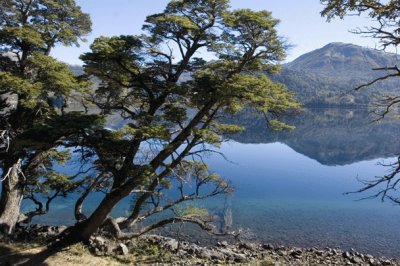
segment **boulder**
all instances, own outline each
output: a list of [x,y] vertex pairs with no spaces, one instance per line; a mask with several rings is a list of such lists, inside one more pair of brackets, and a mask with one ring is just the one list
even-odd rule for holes
[[177,240],[172,238],[168,239],[164,244],[164,247],[171,250],[176,250],[178,248],[179,244]]
[[127,255],[129,254],[129,250],[127,246],[125,244],[121,243],[120,243],[115,250],[115,252],[119,255]]
[[100,236],[97,236],[93,238],[93,244],[97,246],[104,246],[106,244],[107,240],[104,238]]
[[219,242],[218,241],[217,246],[223,247],[227,247],[229,245],[227,241],[221,241],[223,242]]
[[248,262],[248,260],[245,255],[241,254],[235,254],[234,262],[239,263],[244,263]]

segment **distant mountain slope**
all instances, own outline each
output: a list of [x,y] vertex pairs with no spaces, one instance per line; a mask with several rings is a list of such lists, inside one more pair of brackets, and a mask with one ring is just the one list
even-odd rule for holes
[[352,105],[367,104],[376,97],[378,97],[383,94],[393,93],[400,90],[400,79],[394,78],[380,82],[375,85],[358,92],[352,90],[359,85],[367,83],[375,78],[383,75],[388,72],[382,71],[374,71],[373,68],[392,66],[396,65],[399,60],[395,54],[388,53],[351,44],[339,43],[331,43],[323,47],[303,55],[291,62],[283,65],[282,73],[271,78],[284,84],[297,93],[299,100],[308,105]]
[[[377,77],[384,75],[386,71],[374,71],[373,68],[392,66],[397,65],[400,60],[395,54],[388,53],[351,44],[339,43],[331,43],[321,48],[305,54],[299,57],[293,61],[282,66],[282,70],[280,74],[269,76],[276,81],[285,84],[288,88],[296,93],[298,99],[307,106],[350,106],[367,105],[380,96],[389,94],[400,93],[400,78],[393,78],[380,82],[375,85],[356,92],[355,93],[354,88],[370,81]],[[78,75],[84,74],[82,66],[70,66],[71,70]],[[182,80],[186,80],[191,77],[186,75]],[[95,80],[95,84],[99,85],[99,80]]]
[[305,54],[299,57],[293,61],[285,65],[285,69],[300,71],[306,71],[316,75],[333,78],[338,78],[347,80],[351,80],[355,78],[365,78],[367,75],[372,74],[377,75],[376,71],[370,70],[373,68],[391,66],[395,65],[397,61],[396,55],[391,53],[386,53],[382,51],[366,48],[352,44],[338,43],[331,43],[321,48]]
[[84,70],[83,66],[79,65],[69,65],[69,70],[75,74],[75,75],[79,76],[84,74],[85,73]]

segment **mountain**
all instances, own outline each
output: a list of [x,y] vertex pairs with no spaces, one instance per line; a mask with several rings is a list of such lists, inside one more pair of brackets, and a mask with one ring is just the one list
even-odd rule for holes
[[377,73],[370,69],[381,67],[394,66],[397,60],[396,55],[391,53],[386,53],[382,51],[366,48],[352,44],[340,43],[331,43],[321,48],[305,54],[299,57],[293,61],[285,65],[285,68],[290,70],[303,71],[309,72],[322,77],[339,78],[345,80],[351,80],[355,78],[364,78],[371,74],[377,75]]
[[82,66],[78,65],[69,65],[69,70],[75,74],[75,75],[79,76],[84,74],[84,70]]
[[400,88],[400,79],[394,78],[379,82],[374,85],[359,91],[355,92],[354,88],[358,86],[369,82],[376,78],[389,73],[390,72],[371,70],[377,68],[394,66],[398,60],[396,54],[388,53],[351,44],[339,43],[331,43],[321,48],[305,54],[299,57],[293,61],[282,66],[282,73],[270,77],[274,80],[282,83],[297,94],[298,99],[306,105],[318,106],[325,105],[367,105],[376,98],[385,94],[392,94]]
[[[388,53],[351,44],[341,43],[331,43],[321,48],[302,55],[293,61],[283,65],[281,73],[274,75],[269,75],[272,80],[285,84],[291,90],[296,93],[297,99],[306,106],[312,107],[331,106],[344,106],[351,107],[368,105],[383,95],[394,94],[400,89],[400,78],[391,78],[364,89],[358,91],[354,91],[355,86],[356,87],[388,73],[385,71],[377,71],[371,70],[374,68],[394,66],[398,60],[396,54]],[[79,66],[70,66],[71,70],[78,75],[83,74],[83,68]],[[188,75],[182,79],[186,80],[190,77]],[[100,82],[95,80],[97,85]]]

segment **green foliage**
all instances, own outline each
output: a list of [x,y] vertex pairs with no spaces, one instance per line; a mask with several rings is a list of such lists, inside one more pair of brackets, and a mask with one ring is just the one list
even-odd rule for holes
[[[81,11],[74,0],[36,0],[32,1],[0,0],[0,52],[1,56],[0,73],[0,132],[7,135],[7,144],[0,143],[0,160],[1,172],[5,175],[12,164],[22,161],[21,170],[28,179],[22,181],[16,186],[39,206],[34,214],[43,214],[48,212],[50,202],[57,196],[62,196],[78,187],[81,182],[54,169],[57,166],[71,159],[65,152],[56,151],[56,147],[63,145],[69,145],[82,139],[89,131],[102,123],[101,118],[79,114],[64,114],[64,110],[69,99],[76,97],[88,91],[92,83],[77,77],[70,71],[67,65],[49,56],[52,48],[56,45],[77,45],[82,38],[91,31],[91,24],[89,16]],[[43,204],[35,200],[34,193],[42,193],[49,199],[44,210]],[[9,191],[3,187],[1,200],[6,202]],[[60,99],[61,103],[58,107],[54,104],[53,99]],[[0,219],[3,214],[0,208]],[[2,207],[7,203],[1,202]],[[22,199],[12,199],[18,201]]]
[[251,105],[255,106],[255,108],[265,112],[272,111],[276,113],[285,113],[289,109],[295,109],[301,107],[298,103],[294,101],[294,94],[288,91],[283,85],[273,82],[263,74],[257,77],[245,74],[235,74],[227,85],[227,95],[236,96],[234,99],[234,103],[242,103],[241,106]]
[[224,64],[225,62],[211,63],[210,69],[199,70],[194,76],[195,92],[192,97],[194,105],[200,106],[211,97],[208,91],[203,89],[211,86],[215,86],[215,92],[214,96],[220,105],[225,107],[226,111],[234,113],[240,111],[246,106],[254,106],[265,113],[272,112],[276,114],[282,114],[290,110],[295,110],[301,106],[294,100],[294,94],[288,91],[285,86],[278,83],[273,82],[263,74],[258,76],[240,73],[234,74],[228,79],[224,80],[221,72],[226,71],[226,66],[231,63]]
[[[139,58],[139,53],[142,43],[140,39],[133,36],[118,36],[113,37],[98,37],[91,46],[92,52],[82,55],[81,58],[85,63],[85,69],[86,73],[99,77],[104,82],[117,83],[115,84],[129,87],[130,75],[137,75],[139,72],[139,66],[135,63]],[[104,71],[106,68],[108,72]]]
[[168,104],[163,108],[164,114],[164,119],[173,123],[175,122],[183,121],[187,119],[187,116],[186,109],[180,106],[178,106],[175,104]]
[[91,23],[87,14],[83,13],[73,0],[65,0],[59,1],[45,0],[29,1],[1,0],[2,10],[0,17],[0,52],[2,56],[10,58],[0,72],[0,96],[15,95],[18,100],[15,109],[7,109],[8,112],[2,112],[2,116],[8,115],[2,119],[18,132],[20,127],[30,128],[36,119],[41,119],[46,116],[54,115],[54,108],[48,101],[49,97],[59,96],[66,99],[76,92],[81,92],[92,84],[77,79],[66,65],[49,56],[52,47],[58,44],[71,45],[78,45],[78,40],[84,35],[90,32]]
[[207,184],[211,184],[215,187],[219,188],[223,188],[224,193],[229,193],[233,191],[233,190],[230,186],[227,181],[217,174],[211,171],[208,167],[208,165],[202,162],[185,160],[180,163],[180,165],[174,169],[174,174],[178,177],[190,183],[190,182],[194,181],[197,185]]
[[196,39],[201,36],[198,40],[201,45],[205,45],[204,41],[208,42],[214,40],[216,37],[211,30],[216,20],[220,19],[228,6],[228,0],[213,0],[209,1],[203,0],[199,1],[195,0],[177,0],[169,3],[163,13],[150,16],[147,17],[146,22],[143,27],[143,29],[149,32],[156,42],[168,39],[176,39],[177,37],[183,41],[190,38]]
[[62,189],[67,189],[71,184],[69,181],[69,176],[67,175],[55,172],[52,172],[54,171],[48,173],[48,175],[44,176],[46,180],[42,183],[37,185],[44,187],[46,190],[42,192],[48,195],[53,191],[55,190]]
[[291,130],[295,129],[295,127],[282,122],[278,120],[273,119],[275,120],[269,120],[269,125],[272,130],[279,130],[277,131],[285,129],[287,130]]
[[83,115],[79,113],[72,112],[61,116],[56,115],[49,118],[36,120],[32,127],[27,129],[22,133],[15,137],[10,146],[10,152],[16,153],[22,150],[28,150],[40,153],[40,151],[49,152],[47,150],[63,144],[63,140],[75,142],[80,134],[83,135],[100,128],[104,126],[105,119],[96,115]]
[[355,12],[355,14],[359,14],[363,12],[368,12],[368,15],[372,18],[380,19],[381,18],[385,18],[393,20],[399,17],[398,2],[394,0],[389,1],[369,0],[321,0],[321,3],[325,5],[325,9],[320,13],[330,19],[337,17],[343,18],[350,13]]
[[25,192],[28,196],[33,193],[41,193],[47,196],[51,195],[55,191],[64,195],[69,191],[76,188],[82,182],[78,181],[74,181],[70,175],[63,174],[53,170],[55,165],[63,165],[71,159],[71,152],[68,150],[60,150],[53,148],[41,153],[30,166],[27,172],[29,175],[29,183],[33,186],[27,187]]
[[43,95],[50,95],[50,93],[56,96],[64,96],[66,97],[71,96],[71,91],[81,92],[89,87],[91,83],[78,80],[74,74],[69,70],[68,65],[60,62],[51,57],[42,54],[38,52],[34,52],[31,57],[30,56],[27,63],[29,69],[35,69],[35,80],[41,83],[43,88],[41,90]]
[[218,124],[217,123],[216,128],[220,134],[225,135],[234,134],[242,131],[246,129],[242,126],[234,124]]
[[[100,85],[89,98],[105,114],[120,115],[126,122],[123,127],[110,131],[104,130],[88,137],[94,139],[86,144],[98,158],[98,167],[113,178],[107,193],[116,193],[119,200],[127,196],[134,190],[132,213],[124,224],[137,223],[148,217],[190,200],[202,199],[220,194],[233,192],[230,184],[202,163],[192,160],[203,152],[219,145],[230,134],[244,130],[240,125],[223,123],[220,118],[228,112],[234,113],[251,106],[265,115],[267,123],[280,128],[286,128],[285,123],[276,121],[280,115],[295,112],[300,106],[285,86],[275,82],[259,72],[274,73],[280,69],[279,62],[284,59],[286,46],[275,30],[278,22],[269,11],[230,10],[227,0],[178,0],[170,2],[162,13],[148,16],[143,27],[145,34],[133,36],[98,37],[91,46],[91,50],[81,56],[86,74],[99,79]],[[180,213],[186,217],[206,216],[206,209],[190,208]],[[195,57],[199,51],[206,50],[218,59],[208,62]],[[173,188],[178,190],[178,195],[170,199],[163,190]]]
[[188,206],[184,206],[180,209],[178,209],[176,210],[179,215],[183,217],[193,216],[200,217],[205,217],[210,215],[207,209],[193,205],[186,205]]
[[[45,106],[49,110],[46,114],[29,121],[35,127],[20,134],[26,139],[40,138],[40,133],[51,132],[50,143],[79,148],[82,161],[91,161],[99,174],[98,178],[68,176],[54,170],[54,158],[44,172],[37,172],[38,181],[43,187],[38,192],[48,194],[53,190],[59,191],[62,195],[84,184],[88,187],[88,192],[101,190],[106,193],[104,200],[83,225],[91,228],[78,229],[87,233],[96,228],[91,225],[92,221],[104,221],[115,204],[125,197],[134,194],[132,213],[124,226],[137,222],[182,203],[232,192],[230,184],[224,179],[210,170],[206,164],[193,160],[204,152],[221,143],[226,135],[243,130],[239,125],[222,123],[219,118],[227,112],[237,112],[250,105],[265,115],[267,123],[281,115],[296,111],[299,105],[287,88],[258,73],[263,70],[270,73],[279,70],[279,62],[284,58],[286,46],[276,32],[277,21],[268,11],[230,10],[227,0],[176,0],[169,3],[164,12],[147,17],[144,29],[146,34],[135,36],[98,37],[93,43],[90,51],[82,55],[86,76],[91,76],[100,80],[100,86],[93,91],[85,90],[87,84],[66,73],[66,67],[47,57],[48,39],[42,37],[45,49],[39,41],[31,52],[26,54],[27,58],[16,73],[10,73],[32,84],[32,88],[18,89],[18,101],[26,100],[30,103],[23,111],[26,121],[38,106]],[[65,126],[61,125],[54,108],[43,101],[50,94],[65,97],[73,94],[73,90],[77,90],[100,109],[99,114],[119,115],[126,123],[120,128],[113,130],[101,129],[101,121],[94,116],[81,116],[77,114],[63,114],[60,118],[66,118]],[[206,224],[209,220],[207,210],[191,207],[181,212],[187,222],[192,218],[205,228],[213,229]],[[215,61],[207,62],[194,56],[205,48],[216,57]],[[168,199],[162,191],[173,187],[178,189],[178,196]],[[59,39],[63,43],[74,42],[61,27]],[[55,8],[59,2],[61,8],[74,2],[63,0],[62,2],[48,1],[49,8]],[[33,28],[40,24],[32,17]],[[270,122],[284,128],[283,123]],[[174,218],[163,222],[180,221]],[[39,146],[30,145],[31,150]],[[33,46],[34,38],[29,37]],[[38,33],[43,34],[38,26]],[[66,125],[72,126],[68,131]]]
[[131,127],[134,125],[129,124],[118,130],[112,132],[112,134],[115,139],[122,138],[128,138],[128,139],[133,137],[137,134],[141,134],[142,135],[144,139],[151,139],[170,140],[170,133],[167,128],[161,125],[148,126],[144,126],[138,129]]
[[10,51],[12,48],[16,48],[17,44],[13,43],[15,38],[24,43],[37,47],[37,49],[44,49],[46,45],[42,37],[41,33],[36,30],[32,25],[24,25],[20,26],[10,26],[2,28],[0,32],[0,39],[5,43],[10,43]]
[[14,93],[18,93],[28,95],[32,95],[32,97],[36,97],[39,95],[41,84],[32,84],[30,81],[20,77],[14,75],[10,73],[1,71],[0,74],[0,78],[1,92],[5,94],[9,92]]
[[29,75],[18,75],[8,72],[0,71],[0,93],[6,93],[19,95],[19,104],[28,109],[36,110],[51,109],[52,107],[47,101],[49,96],[61,96],[66,98],[72,95],[73,92],[81,92],[90,86],[90,82],[77,80],[73,73],[69,71],[68,66],[46,55],[36,52],[35,52],[26,60],[26,66],[30,71]]
[[50,0],[22,1],[11,0],[1,0],[2,11],[0,15],[0,42],[3,44],[0,51],[13,51],[20,50],[22,44],[25,52],[29,54],[34,51],[42,51],[48,54],[53,46],[57,44],[70,45],[78,45],[78,40],[91,31],[91,22],[89,16],[81,11],[80,7],[76,5],[75,0],[60,0],[62,1]]
[[242,9],[224,13],[224,23],[226,27],[221,39],[222,42],[217,42],[216,47],[221,59],[231,60],[237,60],[244,56],[246,57],[253,53],[257,54],[257,57],[253,58],[252,62],[246,66],[246,69],[251,71],[258,70],[262,70],[272,72],[276,72],[280,68],[275,64],[285,58],[285,47],[281,40],[278,36],[275,28],[279,22],[279,20],[272,18],[271,12],[265,11],[254,11],[247,9]]
[[212,130],[210,129],[194,129],[193,131],[195,135],[200,137],[204,142],[218,146],[221,141],[221,136]]

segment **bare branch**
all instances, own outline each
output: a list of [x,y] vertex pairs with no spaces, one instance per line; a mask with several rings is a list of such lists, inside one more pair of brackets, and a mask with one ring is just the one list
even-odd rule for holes
[[396,162],[388,164],[381,164],[382,166],[391,167],[391,170],[389,174],[382,176],[378,176],[373,180],[359,180],[364,186],[361,188],[359,190],[345,193],[346,194],[351,194],[365,192],[373,189],[377,189],[377,192],[376,192],[370,196],[362,198],[361,200],[375,198],[380,198],[383,202],[386,198],[394,202],[395,202],[394,198],[395,199],[399,200],[398,197],[394,197],[391,193],[395,193],[398,189],[400,182],[400,178],[397,176],[400,172],[400,156],[398,156]]
[[363,84],[355,88],[356,91],[362,89],[360,88],[368,87],[380,81],[385,80],[389,78],[396,77],[400,76],[400,71],[397,67],[391,68],[378,68],[374,70],[376,70],[391,69],[389,70],[395,69],[397,72],[398,73],[388,74],[384,76],[379,77],[365,84]]
[[84,191],[78,199],[75,204],[74,212],[75,218],[77,221],[81,221],[87,219],[87,217],[83,214],[82,210],[82,206],[84,201],[90,193],[99,183],[102,178],[105,176],[100,174],[96,176],[94,180],[90,185],[89,187],[84,190]]
[[8,130],[2,130],[0,133],[0,148],[4,148],[6,153],[8,152],[10,145],[10,138]]
[[114,219],[110,221],[116,234],[116,237],[121,240],[134,238],[142,235],[151,231],[165,226],[169,224],[180,223],[189,223],[198,225],[202,229],[208,233],[217,236],[226,236],[231,233],[221,233],[216,231],[214,226],[208,223],[211,221],[205,221],[198,217],[194,216],[185,216],[183,217],[175,217],[164,219],[143,228],[137,232],[128,233],[124,233],[120,228],[118,224]]

